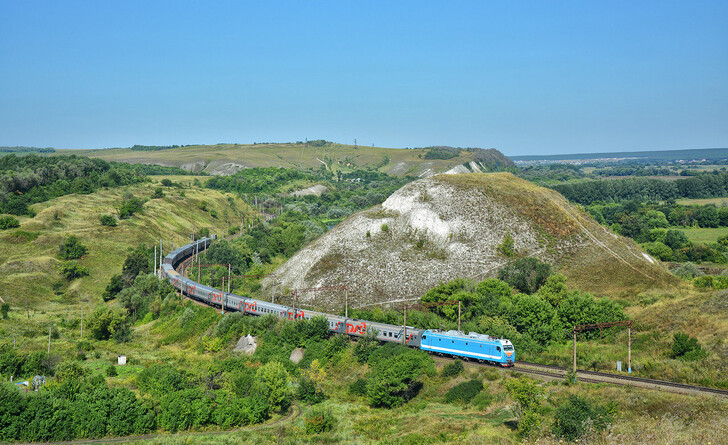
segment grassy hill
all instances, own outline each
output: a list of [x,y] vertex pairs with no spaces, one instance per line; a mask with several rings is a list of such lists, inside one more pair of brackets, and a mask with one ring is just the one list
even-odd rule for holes
[[346,145],[333,143],[317,144],[291,144],[229,144],[185,146],[161,150],[143,151],[129,148],[90,150],[56,150],[57,154],[73,154],[122,162],[155,164],[180,167],[189,171],[216,174],[232,174],[243,168],[256,167],[280,167],[300,169],[319,169],[323,166],[333,171],[351,171],[357,169],[372,169],[398,176],[412,175],[417,176],[446,171],[461,165],[476,162],[490,166],[492,170],[515,167],[509,159],[496,150],[471,149],[455,150],[456,155],[448,159],[427,159],[434,156],[447,157],[455,153],[442,154],[430,148],[410,149],[397,149]]
[[[195,228],[208,227],[219,233],[224,233],[227,227],[222,215],[228,214],[231,221],[240,222],[240,212],[252,212],[242,200],[226,193],[194,187],[185,188],[163,187],[165,198],[150,199],[159,184],[155,182],[136,186],[108,189],[87,195],[68,195],[32,206],[37,213],[34,218],[20,217],[20,228],[0,231],[0,296],[15,309],[25,309],[26,301],[31,309],[48,311],[82,302],[97,303],[111,276],[120,272],[128,250],[142,243],[153,245],[163,239],[165,253],[170,251],[171,244],[177,247],[188,242],[189,238],[184,236]],[[59,274],[58,267],[61,263],[57,256],[60,242],[69,235],[76,235],[89,250],[78,262],[89,269],[91,275],[68,282]],[[102,214],[116,215],[123,196],[128,193],[146,200],[142,212],[119,222],[117,227],[102,226],[98,220]],[[188,184],[196,178],[188,176],[166,176],[173,181]]]

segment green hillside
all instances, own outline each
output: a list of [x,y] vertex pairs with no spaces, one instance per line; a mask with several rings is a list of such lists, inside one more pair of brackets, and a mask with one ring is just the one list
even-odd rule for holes
[[326,142],[312,143],[198,145],[149,150],[126,148],[91,150],[57,150],[56,154],[72,154],[122,162],[155,164],[180,167],[190,171],[214,174],[227,174],[234,173],[242,168],[259,167],[284,167],[304,170],[326,168],[332,171],[352,171],[356,169],[372,169],[398,176],[417,175],[446,171],[457,166],[475,161],[489,166],[490,170],[500,170],[513,168],[514,164],[497,150],[467,149],[453,149],[449,147],[433,147],[413,149],[399,149],[346,145]]
[[[153,199],[153,194],[159,183],[154,183],[102,190],[88,195],[71,194],[31,206],[37,214],[34,218],[19,216],[20,228],[0,231],[0,296],[15,309],[22,310],[28,305],[31,310],[43,311],[87,301],[93,305],[101,301],[101,295],[111,276],[119,273],[128,251],[142,243],[153,245],[163,239],[165,252],[169,252],[172,244],[177,247],[188,242],[188,235],[195,228],[207,227],[218,233],[225,233],[226,225],[222,215],[229,215],[231,220],[240,222],[240,212],[252,212],[242,200],[226,193],[189,186],[189,188],[162,187],[165,197]],[[89,269],[89,275],[69,282],[60,275],[59,268],[63,261],[58,258],[59,244],[69,235],[76,235],[89,252],[77,261],[80,265]],[[100,215],[110,214],[118,217],[118,210],[123,198],[127,193],[146,201],[140,213],[135,213],[130,219],[121,219],[115,227],[100,225]],[[195,178],[188,176],[167,176],[175,182],[189,183]]]

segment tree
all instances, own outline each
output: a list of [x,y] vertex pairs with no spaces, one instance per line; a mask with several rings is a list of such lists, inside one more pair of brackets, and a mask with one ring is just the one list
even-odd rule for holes
[[96,340],[106,340],[113,338],[118,341],[126,341],[130,335],[129,324],[126,311],[122,308],[102,305],[97,307],[89,320],[89,329]]
[[679,230],[674,230],[672,229],[667,231],[665,235],[664,244],[668,246],[673,250],[677,250],[690,245],[690,242],[685,233]]
[[543,286],[538,290],[537,294],[542,298],[549,302],[554,307],[558,307],[567,295],[568,291],[566,284],[566,277],[561,274],[556,274],[549,276]]
[[555,309],[546,301],[537,295],[531,295],[519,294],[514,299],[514,304],[510,309],[509,319],[519,332],[527,334],[534,340],[541,345],[547,345],[554,334],[554,317],[556,313]]
[[256,374],[257,383],[260,391],[266,398],[272,408],[281,410],[285,409],[290,405],[291,393],[289,386],[290,380],[290,376],[281,363],[276,361],[271,361],[259,368]]
[[75,235],[71,235],[64,240],[59,246],[59,251],[58,258],[65,260],[72,260],[80,258],[88,252],[88,249],[81,243],[79,238]]
[[551,273],[551,266],[547,263],[539,261],[538,259],[529,257],[515,260],[509,263],[500,270],[498,274],[498,278],[521,292],[528,294],[534,293],[544,284]]
[[85,276],[89,276],[89,270],[85,267],[80,265],[75,261],[69,261],[60,265],[60,273],[69,281]]
[[2,318],[4,319],[8,319],[8,314],[10,310],[10,305],[7,303],[3,303],[1,307],[0,305],[0,313],[2,314]]

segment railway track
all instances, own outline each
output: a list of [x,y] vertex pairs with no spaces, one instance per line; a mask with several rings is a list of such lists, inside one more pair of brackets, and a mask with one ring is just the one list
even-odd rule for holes
[[[576,377],[579,381],[589,383],[605,383],[626,386],[632,386],[684,394],[707,394],[728,397],[728,390],[700,386],[624,375],[577,369]],[[519,361],[510,370],[518,372],[556,379],[564,379],[571,369],[553,365],[548,365]],[[178,265],[177,270],[182,274],[192,261],[195,256],[190,256]]]
[[[577,369],[577,377],[579,381],[590,383],[604,383],[615,384],[625,386],[634,386],[657,390],[686,394],[710,394],[728,397],[728,390],[678,383],[674,382],[651,379],[601,372],[582,370]],[[545,376],[555,378],[565,378],[570,369],[552,365],[547,365],[518,361],[512,370],[519,372]]]

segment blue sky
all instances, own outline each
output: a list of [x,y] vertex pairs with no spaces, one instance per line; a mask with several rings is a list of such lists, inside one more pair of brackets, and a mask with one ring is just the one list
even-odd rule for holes
[[321,138],[338,142],[393,147],[444,145],[496,148],[510,155],[728,147],[728,1],[501,2],[491,1],[284,1],[64,1],[0,0],[0,145],[52,146],[58,149],[231,142],[281,142]]

